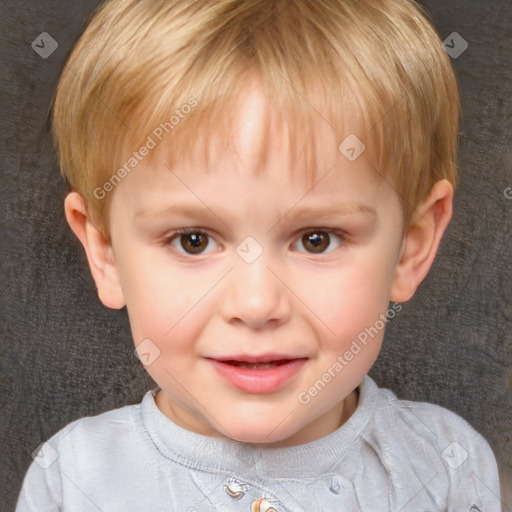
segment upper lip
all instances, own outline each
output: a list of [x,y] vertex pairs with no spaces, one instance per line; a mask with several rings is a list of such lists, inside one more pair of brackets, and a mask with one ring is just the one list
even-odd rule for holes
[[264,363],[282,360],[306,359],[306,356],[300,356],[285,354],[274,354],[270,353],[268,354],[255,355],[245,354],[233,355],[218,357],[210,357],[207,359],[213,359],[222,362],[230,361],[234,361],[252,363]]

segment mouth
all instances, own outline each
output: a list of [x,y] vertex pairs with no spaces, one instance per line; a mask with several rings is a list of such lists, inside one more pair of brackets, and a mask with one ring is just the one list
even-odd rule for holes
[[230,384],[240,390],[250,393],[270,393],[276,391],[287,383],[301,370],[308,359],[307,357],[297,357],[286,355],[276,355],[268,354],[261,356],[251,356],[245,355],[220,358],[205,358],[210,361],[217,372]]
[[261,370],[274,368],[289,363],[297,359],[281,359],[267,362],[263,362],[255,363],[245,361],[231,360],[217,360],[220,362],[236,367],[240,368],[244,368],[254,370]]
[[270,353],[257,355],[241,354],[218,357],[212,357],[208,358],[222,363],[241,368],[256,369],[267,369],[286,364],[299,360],[308,359],[307,357],[300,355]]

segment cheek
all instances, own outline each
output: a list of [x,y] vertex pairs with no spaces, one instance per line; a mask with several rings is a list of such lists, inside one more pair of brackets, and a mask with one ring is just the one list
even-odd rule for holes
[[141,252],[137,257],[133,251],[131,256],[122,260],[120,267],[124,276],[130,276],[122,283],[133,337],[136,345],[147,338],[156,344],[164,357],[172,348],[173,357],[179,358],[180,354],[191,350],[191,340],[197,339],[212,307],[212,287],[220,278],[215,275],[208,275],[203,279],[199,279],[196,272],[188,268],[173,268],[150,253]]
[[305,301],[324,326],[323,333],[335,343],[339,344],[341,340],[348,344],[367,328],[373,326],[379,319],[381,314],[387,310],[389,302],[389,295],[392,279],[392,268],[385,254],[380,258],[372,256],[376,253],[369,252],[370,256],[362,252],[352,256],[349,262],[348,258],[339,269],[320,276],[316,275],[306,282],[300,293],[310,299]]

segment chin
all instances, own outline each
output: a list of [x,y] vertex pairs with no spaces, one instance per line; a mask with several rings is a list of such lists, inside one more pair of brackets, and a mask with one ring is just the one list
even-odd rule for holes
[[297,431],[289,428],[289,425],[280,424],[277,420],[276,422],[252,423],[249,425],[240,425],[229,427],[230,438],[240,442],[258,444],[267,444],[278,443],[289,440]]

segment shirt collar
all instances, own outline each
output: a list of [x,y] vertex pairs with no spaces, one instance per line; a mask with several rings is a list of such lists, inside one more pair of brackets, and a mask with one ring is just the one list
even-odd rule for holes
[[357,408],[350,418],[339,428],[330,434],[313,442],[290,447],[268,448],[260,444],[245,443],[225,438],[214,438],[191,432],[177,425],[163,414],[158,408],[154,399],[158,388],[147,392],[142,400],[141,407],[142,422],[153,442],[162,455],[182,465],[203,471],[230,474],[246,474],[251,473],[282,478],[314,478],[321,474],[327,473],[347,455],[351,446],[366,426],[371,417],[379,388],[367,374],[359,386],[359,396]]

